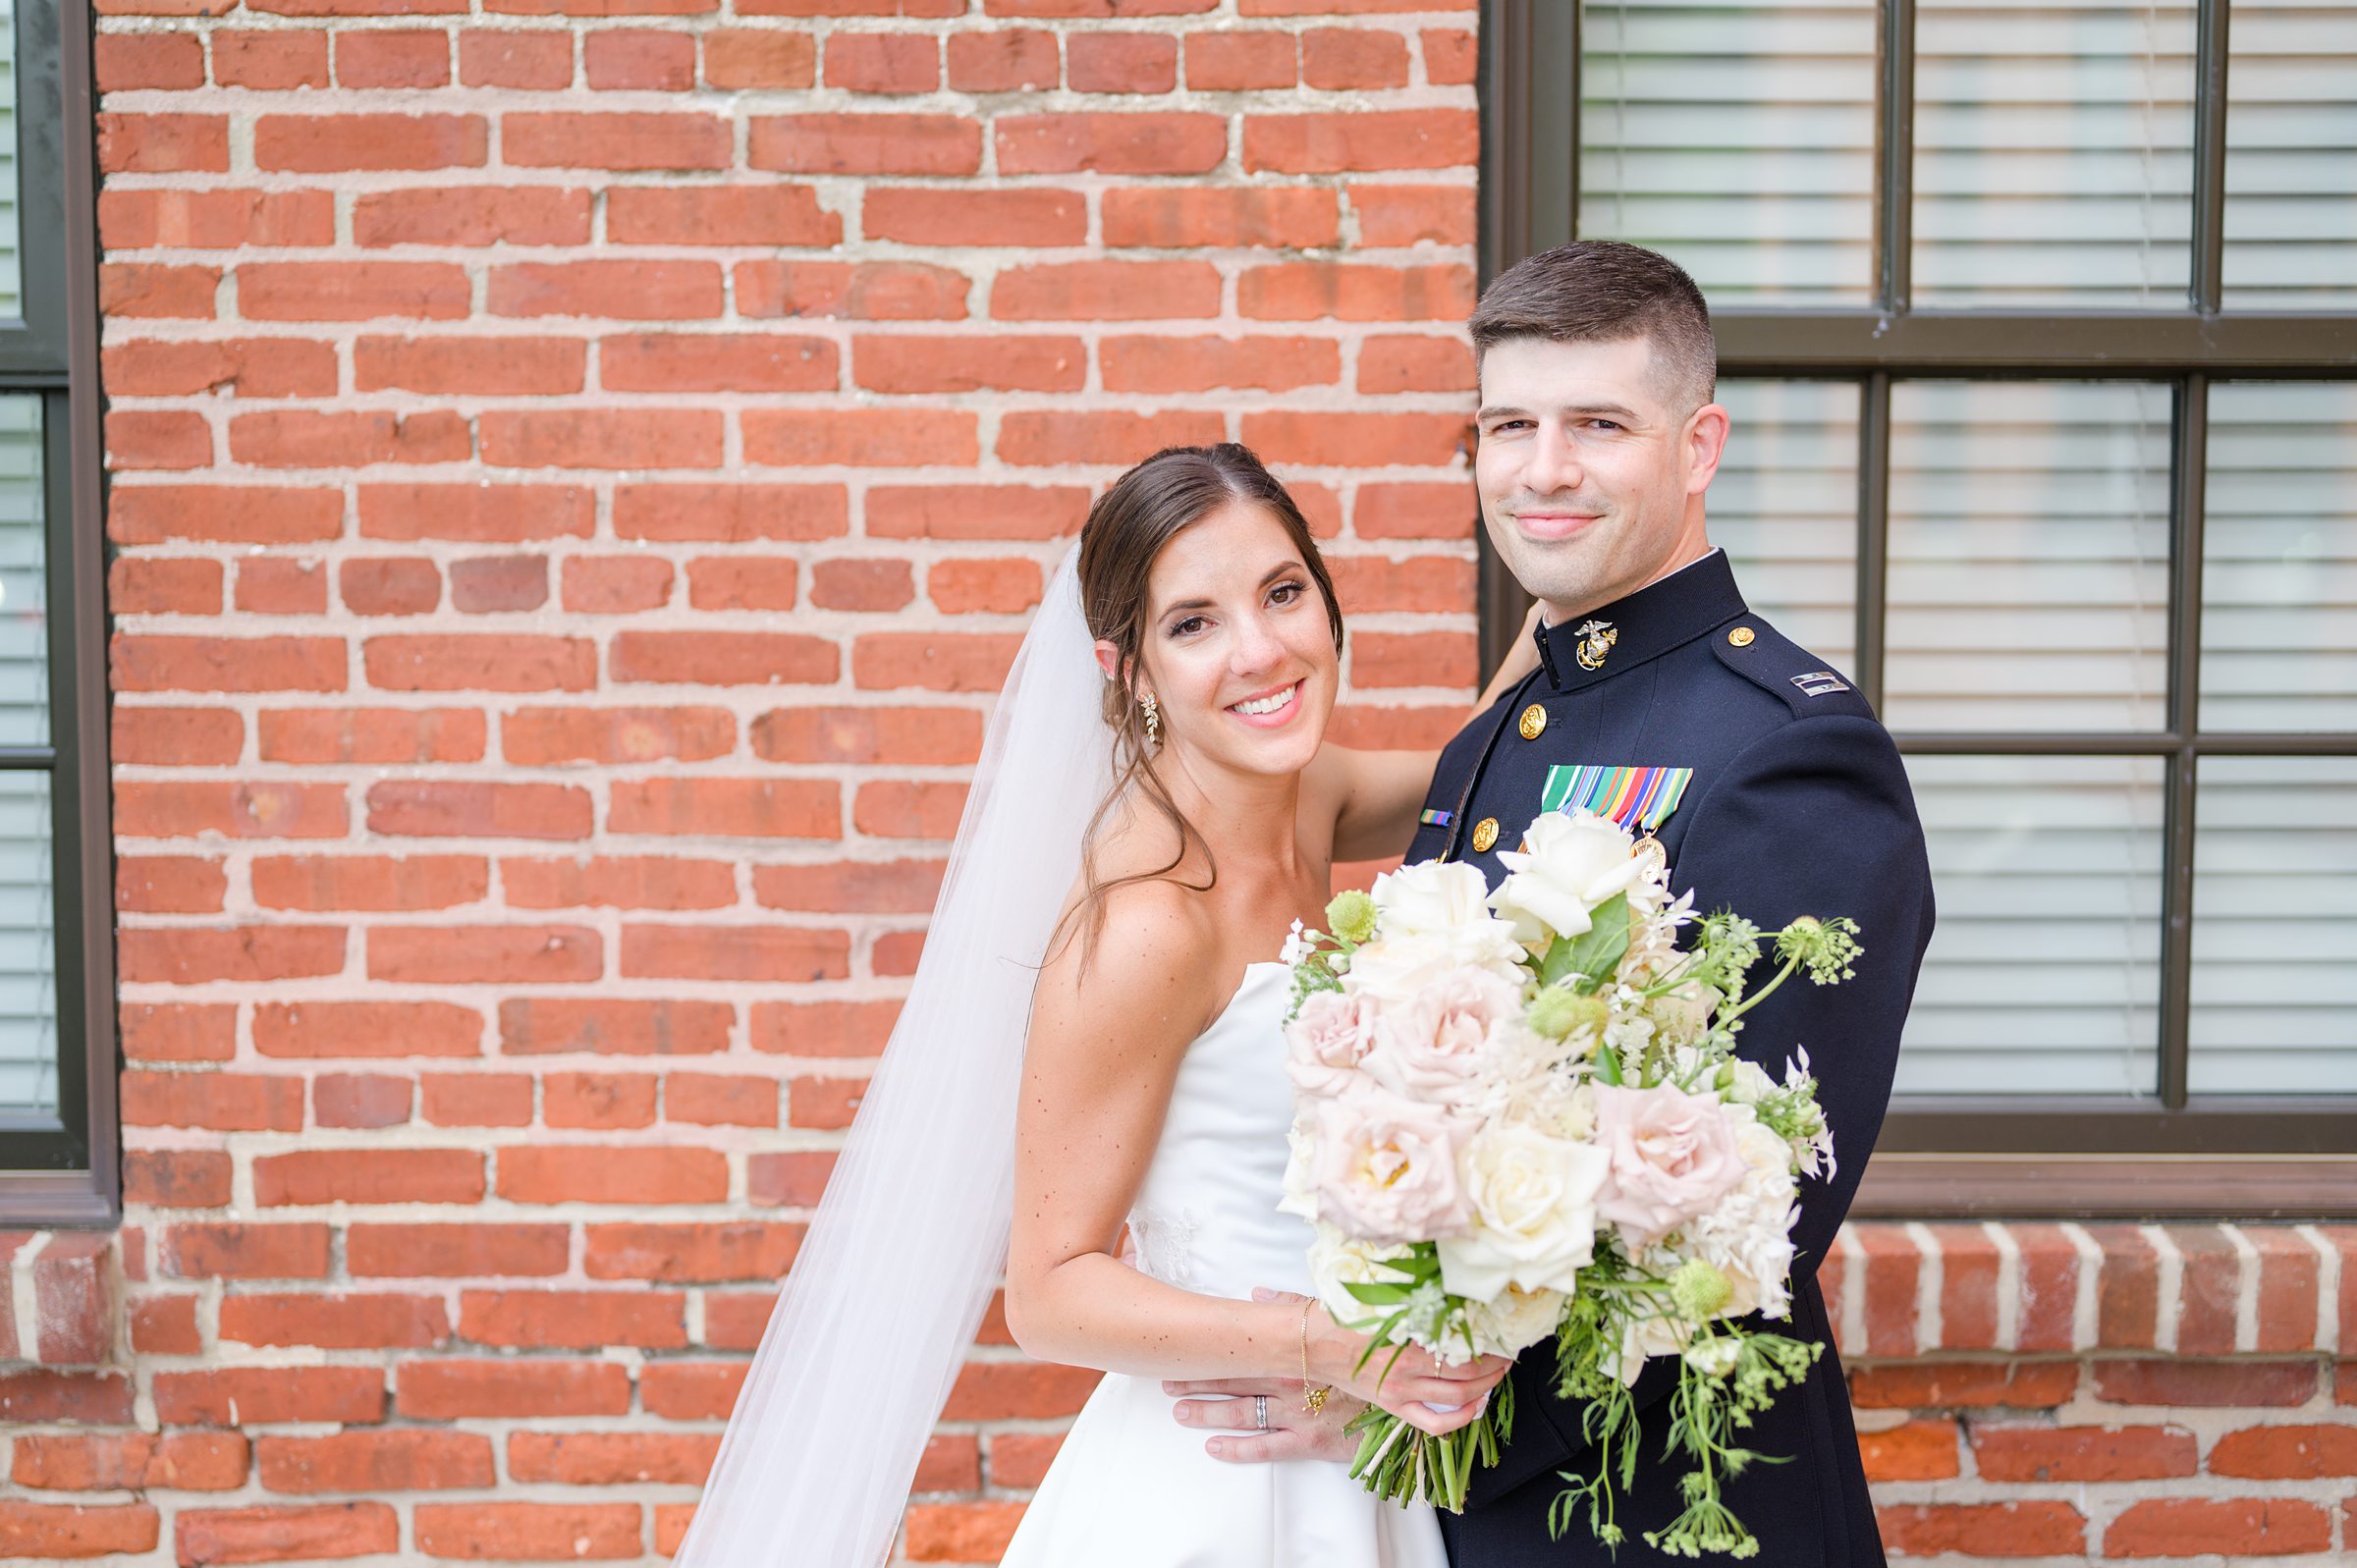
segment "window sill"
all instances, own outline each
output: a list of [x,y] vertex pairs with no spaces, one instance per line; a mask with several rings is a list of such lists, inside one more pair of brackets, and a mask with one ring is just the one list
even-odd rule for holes
[[2065,1154],[1961,1154],[1886,1150],[1873,1156],[1851,1212],[1860,1218],[2023,1217],[2221,1217],[2248,1220],[2357,1217],[2357,1158],[2334,1155]]

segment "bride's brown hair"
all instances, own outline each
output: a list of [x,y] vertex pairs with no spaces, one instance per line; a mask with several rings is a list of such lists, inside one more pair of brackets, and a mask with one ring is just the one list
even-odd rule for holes
[[[1083,964],[1101,932],[1106,897],[1119,887],[1166,879],[1195,892],[1208,892],[1218,880],[1209,845],[1180,810],[1157,771],[1133,687],[1148,618],[1148,587],[1152,564],[1173,537],[1225,506],[1240,502],[1260,506],[1283,526],[1322,594],[1338,657],[1343,647],[1343,626],[1331,576],[1298,505],[1250,450],[1236,443],[1205,447],[1167,447],[1128,470],[1094,504],[1081,531],[1078,575],[1084,617],[1092,637],[1115,645],[1117,676],[1104,685],[1104,717],[1114,731],[1114,784],[1091,818],[1083,841],[1084,892],[1059,927],[1059,937],[1077,918],[1083,931]],[[1174,827],[1179,842],[1168,863],[1149,871],[1101,879],[1096,866],[1096,838],[1108,815],[1133,786]],[[1199,885],[1175,877],[1191,844],[1202,847],[1207,877]]]

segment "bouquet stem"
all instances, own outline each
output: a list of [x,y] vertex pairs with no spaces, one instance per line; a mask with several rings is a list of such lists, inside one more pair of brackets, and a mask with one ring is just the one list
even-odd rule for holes
[[1502,1446],[1510,1436],[1514,1410],[1511,1381],[1499,1382],[1486,1409],[1471,1424],[1442,1437],[1425,1433],[1390,1412],[1370,1404],[1345,1430],[1360,1436],[1360,1448],[1348,1472],[1378,1497],[1402,1504],[1420,1500],[1453,1513],[1462,1513],[1474,1470],[1496,1464]]

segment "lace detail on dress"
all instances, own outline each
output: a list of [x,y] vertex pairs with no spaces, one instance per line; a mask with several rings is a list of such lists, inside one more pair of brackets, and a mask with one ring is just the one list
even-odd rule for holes
[[1195,1285],[1193,1246],[1200,1222],[1190,1214],[1167,1215],[1138,1210],[1130,1215],[1129,1225],[1136,1247],[1139,1270],[1168,1284],[1191,1288]]

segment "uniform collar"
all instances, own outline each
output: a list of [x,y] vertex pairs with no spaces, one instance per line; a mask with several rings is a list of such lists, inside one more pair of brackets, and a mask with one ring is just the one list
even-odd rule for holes
[[1633,593],[1589,613],[1552,626],[1541,622],[1534,631],[1542,669],[1556,691],[1575,689],[1644,664],[1747,612],[1724,549],[1713,552]]

